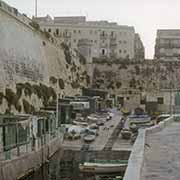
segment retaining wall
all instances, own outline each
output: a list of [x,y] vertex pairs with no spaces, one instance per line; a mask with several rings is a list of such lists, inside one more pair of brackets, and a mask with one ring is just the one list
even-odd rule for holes
[[151,134],[158,132],[162,130],[169,125],[174,121],[174,118],[172,117],[170,117],[168,118],[156,125],[152,127],[142,130],[140,130],[138,136],[136,140],[131,154],[128,162],[128,166],[126,170],[125,175],[123,179],[124,180],[140,180],[141,178],[142,170],[144,163],[144,156],[146,141],[146,137]]
[[62,138],[57,138],[53,140],[52,141],[52,142],[47,145],[46,145],[37,151],[32,152],[15,159],[2,162],[0,162],[0,179],[3,180],[15,180],[31,171],[35,171],[40,168],[40,166],[46,162],[53,154],[60,150],[63,151],[62,144]]

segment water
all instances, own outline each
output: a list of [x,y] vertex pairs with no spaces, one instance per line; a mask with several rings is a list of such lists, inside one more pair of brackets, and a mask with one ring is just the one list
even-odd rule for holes
[[123,174],[111,174],[105,175],[87,174],[83,174],[79,172],[79,163],[83,161],[84,159],[85,154],[82,152],[75,153],[71,151],[69,152],[64,152],[62,155],[62,152],[59,152],[54,155],[49,162],[50,163],[45,164],[40,170],[34,173],[34,174],[24,180],[114,180],[116,176],[123,176]]

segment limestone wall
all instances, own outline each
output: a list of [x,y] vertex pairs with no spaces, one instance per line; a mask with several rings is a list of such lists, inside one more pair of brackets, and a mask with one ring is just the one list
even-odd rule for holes
[[[60,96],[65,95],[73,95],[81,93],[81,87],[88,85],[86,69],[77,53],[65,46],[58,44],[55,38],[49,37],[44,33],[32,27],[11,13],[9,13],[0,6],[0,70],[1,74],[0,79],[0,112],[5,112],[10,110],[17,113],[17,109],[20,112],[24,112],[24,105],[23,100],[28,102],[30,106],[36,109],[48,103],[54,98],[54,100],[56,91]],[[44,89],[44,93],[40,92],[40,82]],[[48,93],[48,99],[44,96]],[[11,98],[14,102],[9,102]]]
[[[164,97],[164,103],[159,105],[159,109],[168,109],[170,105],[170,99],[172,99],[172,103],[174,106],[174,99],[176,91],[180,88],[180,62],[164,62],[157,60],[145,60],[141,62],[131,62],[118,60],[102,59],[94,59],[93,80],[93,87],[96,88],[106,90],[111,94],[114,94],[120,97],[124,97],[125,104],[128,106],[132,105],[136,106],[146,97],[146,101],[150,102],[157,101],[157,97]],[[172,95],[170,95],[170,89],[172,89]],[[166,105],[167,107],[163,106]]]

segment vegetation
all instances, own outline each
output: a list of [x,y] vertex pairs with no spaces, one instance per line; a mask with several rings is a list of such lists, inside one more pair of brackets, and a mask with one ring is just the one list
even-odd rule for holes
[[40,30],[40,27],[38,23],[34,21],[33,21],[28,24],[31,26],[36,30]]
[[72,88],[75,89],[79,88],[80,86],[80,85],[77,81],[73,81],[71,84]]
[[52,84],[56,84],[57,83],[57,79],[53,76],[52,75],[49,79],[49,80]]
[[63,80],[63,79],[60,78],[58,81],[59,85],[60,88],[63,89],[65,88],[65,84]]
[[69,47],[64,43],[61,43],[61,47],[63,48],[66,62],[69,64],[71,64],[72,60],[72,59]]
[[44,30],[44,34],[47,39],[49,39],[51,36],[49,32],[45,31]]
[[23,104],[24,110],[26,114],[30,114],[34,112],[35,110],[34,106],[32,106],[29,102],[24,99],[23,100]]
[[88,75],[86,75],[86,82],[88,86],[90,83],[90,76]]
[[33,92],[33,91],[32,87],[30,83],[26,82],[24,85],[24,92],[25,96],[27,96],[31,97],[31,96]]
[[0,92],[0,106],[2,104],[4,96],[3,92]]
[[140,69],[138,65],[135,66],[136,75],[139,75],[140,73]]
[[122,85],[122,83],[120,82],[116,82],[116,87],[119,89]]

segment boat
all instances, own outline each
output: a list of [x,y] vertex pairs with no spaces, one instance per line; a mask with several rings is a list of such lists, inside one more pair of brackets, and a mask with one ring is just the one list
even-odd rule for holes
[[75,125],[82,126],[88,126],[88,123],[86,122],[77,121],[73,121],[74,126]]
[[121,135],[123,139],[129,140],[130,139],[132,134],[130,130],[128,129],[124,129],[121,131]]
[[108,161],[104,162],[86,162],[82,164],[79,165],[79,168],[80,172],[89,173],[115,173],[119,172],[118,173],[122,171],[123,172],[125,171],[127,167],[127,163],[123,163],[117,162],[118,163],[113,162],[109,162]]
[[83,136],[85,137],[83,138],[85,142],[89,143],[94,141],[96,137],[95,135],[85,135],[87,136]]

